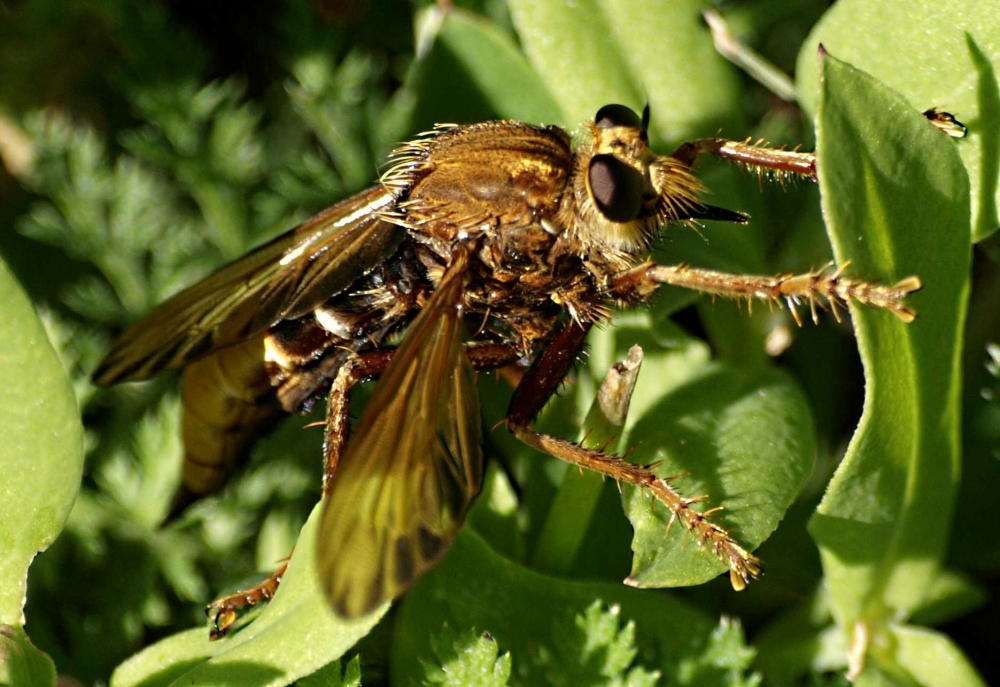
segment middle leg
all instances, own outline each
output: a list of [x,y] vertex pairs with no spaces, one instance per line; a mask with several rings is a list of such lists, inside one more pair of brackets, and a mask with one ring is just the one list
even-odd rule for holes
[[[350,422],[349,399],[351,389],[359,382],[380,377],[393,357],[395,348],[386,348],[357,354],[349,353],[332,378],[327,404],[323,453],[324,457],[323,492],[325,497],[332,482],[333,476],[347,443]],[[242,614],[257,605],[269,600],[275,594],[288,565],[283,562],[277,569],[256,586],[218,599],[207,606],[206,611],[211,620],[210,639],[219,639],[228,633]],[[516,348],[502,344],[481,343],[466,345],[466,352],[474,369],[480,371],[498,368],[514,362],[520,357]],[[308,380],[312,385],[316,380]]]

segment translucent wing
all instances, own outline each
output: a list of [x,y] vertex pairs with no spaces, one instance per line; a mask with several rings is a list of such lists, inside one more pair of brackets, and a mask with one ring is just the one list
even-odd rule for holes
[[94,373],[95,382],[102,385],[148,377],[161,370],[179,367],[212,351],[241,342],[265,330],[279,320],[301,316],[340,291],[391,255],[403,235],[403,230],[380,219],[377,212],[389,209],[396,200],[389,190],[375,186],[324,211],[161,304],[123,334]]
[[324,510],[319,533],[318,561],[321,583],[335,611],[345,617],[357,617],[402,594],[416,579],[430,569],[449,547],[482,481],[481,421],[472,369],[462,347],[460,306],[467,258],[462,254],[457,257],[420,315],[416,318],[377,386],[334,477]]

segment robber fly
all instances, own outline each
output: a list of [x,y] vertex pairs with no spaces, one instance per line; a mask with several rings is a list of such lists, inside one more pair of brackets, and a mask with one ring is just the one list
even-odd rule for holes
[[[699,154],[712,154],[774,176],[815,178],[814,155],[713,138],[686,143],[669,155],[656,155],[648,145],[649,107],[640,116],[622,104],[602,107],[575,143],[563,128],[506,121],[440,126],[396,150],[379,184],[330,208],[162,304],[121,336],[94,375],[100,385],[145,378],[162,370],[183,367],[185,465],[177,508],[220,487],[256,437],[285,413],[300,412],[326,396],[324,505],[318,543],[321,584],[335,611],[343,617],[358,617],[401,595],[445,554],[482,484],[481,421],[473,372],[530,362],[516,386],[506,417],[506,429],[536,450],[649,491],[711,553],[727,564],[733,586],[740,589],[760,571],[759,560],[653,469],[537,431],[532,422],[569,373],[592,327],[608,320],[612,306],[626,307],[646,301],[664,283],[719,296],[799,306],[840,308],[850,301],[887,310],[908,323],[915,316],[902,300],[921,285],[915,276],[890,286],[846,278],[839,269],[772,277],[728,274],[680,265],[656,265],[646,259],[648,248],[670,223],[708,219],[745,223],[746,215],[706,204],[691,168]],[[217,632],[224,632],[241,606],[270,595],[280,579],[278,573],[259,588],[212,604]],[[379,379],[367,407],[348,442],[350,391],[358,382]],[[386,343],[405,331],[398,348]]]

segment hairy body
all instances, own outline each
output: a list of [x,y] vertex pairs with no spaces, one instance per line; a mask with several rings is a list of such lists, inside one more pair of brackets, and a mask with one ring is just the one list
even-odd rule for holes
[[[94,376],[100,384],[142,378],[163,369],[184,366],[184,487],[175,508],[220,488],[255,440],[284,413],[301,412],[327,396],[324,487],[327,498],[320,534],[320,573],[334,609],[348,617],[360,616],[402,593],[446,551],[482,482],[480,419],[472,371],[518,364],[528,367],[515,390],[505,423],[515,436],[540,451],[648,490],[705,546],[728,565],[733,586],[741,589],[759,570],[759,562],[704,512],[651,469],[535,431],[532,421],[568,373],[591,327],[607,318],[611,308],[645,301],[662,282],[721,296],[810,306],[839,307],[850,301],[888,310],[907,322],[914,318],[901,300],[921,285],[914,276],[889,287],[845,278],[840,271],[770,277],[738,275],[647,262],[646,250],[667,224],[707,219],[746,222],[745,215],[704,204],[691,168],[700,153],[714,154],[780,177],[816,175],[813,155],[714,139],[686,143],[669,156],[656,155],[647,144],[648,111],[641,117],[619,104],[603,107],[575,143],[563,129],[506,121],[439,128],[399,148],[380,184],[331,208],[168,301],[123,335]],[[224,633],[239,607],[274,593],[277,575],[259,589],[216,602],[216,627]],[[381,379],[353,436],[348,442],[350,389],[373,376]],[[400,332],[406,332],[398,349],[387,345]]]

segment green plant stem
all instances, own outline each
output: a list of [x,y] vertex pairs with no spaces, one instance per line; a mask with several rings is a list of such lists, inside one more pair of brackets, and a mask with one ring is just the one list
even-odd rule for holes
[[[604,486],[604,480],[595,473],[571,468],[567,471],[547,515],[532,562],[537,569],[556,574],[564,574],[571,570],[581,548]],[[642,358],[642,348],[633,345],[626,360],[615,364],[605,378],[583,424],[581,444],[589,448],[604,448],[614,452],[618,447]]]

